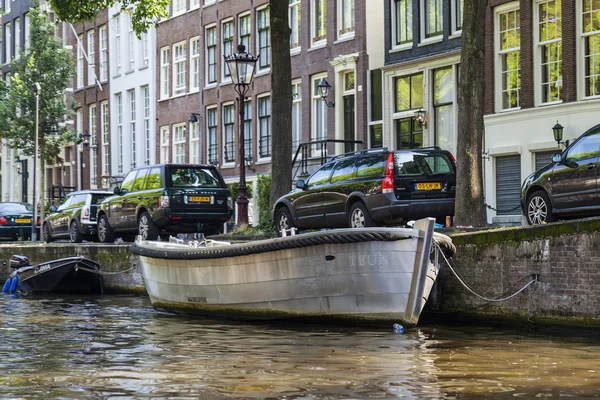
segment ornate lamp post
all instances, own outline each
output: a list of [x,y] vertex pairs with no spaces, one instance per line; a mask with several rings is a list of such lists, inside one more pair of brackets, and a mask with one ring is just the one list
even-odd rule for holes
[[38,240],[37,235],[37,197],[37,163],[38,159],[39,131],[39,98],[41,90],[40,84],[36,82],[32,84],[32,88],[36,101],[35,128],[33,170],[33,179],[32,200],[33,210],[32,225],[31,240],[34,242]]
[[238,101],[239,121],[239,135],[238,148],[240,172],[239,193],[237,201],[238,209],[238,225],[248,224],[248,200],[246,196],[245,163],[245,148],[244,125],[244,104],[245,96],[249,89],[255,72],[255,66],[259,56],[254,56],[247,53],[243,44],[239,44],[237,48],[238,52],[231,55],[225,55],[224,59],[228,66],[234,84],[234,88],[238,96],[236,100]]

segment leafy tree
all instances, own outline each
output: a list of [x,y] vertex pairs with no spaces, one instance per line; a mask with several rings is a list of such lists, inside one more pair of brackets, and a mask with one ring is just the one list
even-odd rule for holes
[[131,13],[133,29],[139,37],[158,21],[160,17],[168,18],[167,7],[171,1],[169,0],[66,0],[50,0],[51,7],[61,20],[73,23],[80,23],[95,19],[98,13],[103,10],[116,4],[120,5],[122,12]]
[[459,134],[457,140],[457,183],[455,217],[455,224],[462,225],[485,226],[487,222],[484,201],[482,166],[482,153],[484,128],[483,111],[485,87],[484,72],[484,40],[487,0],[464,0],[464,11],[462,37],[461,62],[458,90],[458,130]]
[[74,68],[71,51],[65,48],[55,34],[55,25],[49,19],[47,14],[38,7],[33,7],[30,12],[31,20],[30,45],[10,62],[12,77],[10,84],[0,81],[0,135],[8,147],[20,150],[26,155],[34,154],[36,100],[31,86],[37,82],[41,87],[39,99],[39,153],[43,161],[52,161],[67,142],[74,139],[74,132],[66,126],[61,128],[58,123],[65,120],[72,111],[67,109],[65,101],[65,92],[74,75]]

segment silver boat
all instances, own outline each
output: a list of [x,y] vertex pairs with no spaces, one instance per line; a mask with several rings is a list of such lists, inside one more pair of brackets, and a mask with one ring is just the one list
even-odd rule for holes
[[417,221],[413,228],[380,228],[340,229],[307,233],[279,238],[234,244],[206,241],[200,246],[184,243],[137,241],[129,250],[139,256],[146,288],[154,308],[168,311],[222,318],[315,320],[321,322],[346,321],[371,325],[380,323],[401,322],[409,326],[416,325],[439,271],[442,250],[450,257],[455,250],[450,237],[434,232],[434,220],[430,218]]

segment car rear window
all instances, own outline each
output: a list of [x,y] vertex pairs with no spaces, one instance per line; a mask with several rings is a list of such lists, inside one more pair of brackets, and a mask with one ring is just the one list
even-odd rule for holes
[[385,154],[381,154],[379,155],[364,157],[358,160],[357,167],[356,178],[374,178],[382,176],[384,174],[385,162]]
[[170,187],[222,187],[221,180],[216,170],[210,168],[189,166],[191,167],[172,167],[168,169],[167,177],[170,179]]
[[9,203],[3,203],[1,204],[0,205],[0,211],[5,212],[27,213],[33,211],[33,206],[29,204]]
[[454,169],[450,160],[446,154],[442,153],[436,153],[403,152],[399,153],[395,153],[396,175],[399,176],[425,176],[438,174],[453,173]]
[[93,205],[97,205],[101,203],[103,199],[111,195],[109,194],[92,194],[91,200],[91,204]]

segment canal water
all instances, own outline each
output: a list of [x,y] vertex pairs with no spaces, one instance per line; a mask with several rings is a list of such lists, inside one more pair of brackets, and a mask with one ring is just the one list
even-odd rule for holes
[[494,327],[427,325],[398,334],[388,331],[317,325],[261,324],[201,319],[155,312],[146,297],[106,296],[94,298],[15,298],[0,295],[0,399],[220,399],[224,398],[295,399],[365,399],[369,398],[442,399],[569,397],[573,398],[600,397],[600,343],[598,337],[581,333],[566,335],[543,335]]

